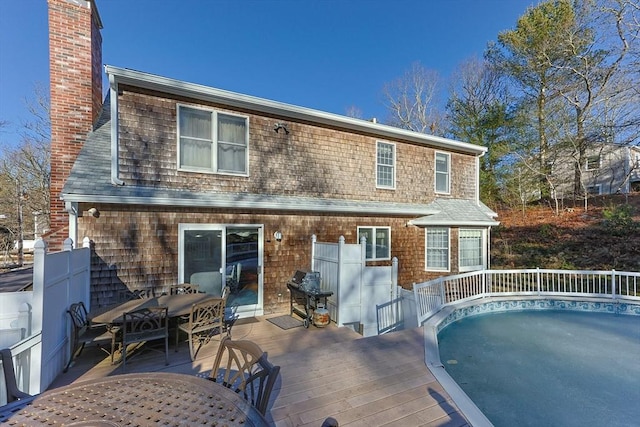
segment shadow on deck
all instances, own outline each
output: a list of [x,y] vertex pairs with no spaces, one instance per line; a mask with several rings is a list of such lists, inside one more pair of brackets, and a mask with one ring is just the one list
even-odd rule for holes
[[[424,364],[424,341],[422,329],[412,329],[364,339],[349,328],[338,328],[333,323],[323,329],[311,326],[308,330],[300,327],[284,330],[267,321],[268,316],[249,319],[241,319],[232,329],[233,339],[249,339],[260,345],[274,364],[281,366],[281,375],[272,394],[267,418],[275,427],[320,426],[325,418],[333,417],[343,426],[468,426],[466,420]],[[164,366],[164,357],[154,352],[143,352],[127,361],[127,373],[162,371],[204,376],[210,372],[219,341],[213,341],[201,349],[196,360],[191,363],[187,343],[181,342],[178,353],[170,343],[169,366]],[[54,388],[74,382],[124,373],[120,364],[112,366],[102,351],[94,347],[85,349],[67,373],[60,374],[49,388]]]

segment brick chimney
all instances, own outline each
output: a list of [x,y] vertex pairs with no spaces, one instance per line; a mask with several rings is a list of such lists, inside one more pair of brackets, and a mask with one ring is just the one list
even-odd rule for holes
[[68,236],[69,217],[60,198],[61,191],[87,135],[92,129],[102,108],[102,40],[100,32],[102,25],[94,0],[48,0],[50,69],[51,167],[50,198],[50,217],[51,227],[47,237],[50,250],[60,250],[64,239]]

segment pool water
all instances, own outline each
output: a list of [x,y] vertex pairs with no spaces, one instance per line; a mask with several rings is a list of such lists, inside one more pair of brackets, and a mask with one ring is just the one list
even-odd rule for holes
[[546,310],[500,313],[466,317],[449,325],[438,334],[440,358],[447,371],[491,422],[496,426],[626,426],[640,425],[640,316]]

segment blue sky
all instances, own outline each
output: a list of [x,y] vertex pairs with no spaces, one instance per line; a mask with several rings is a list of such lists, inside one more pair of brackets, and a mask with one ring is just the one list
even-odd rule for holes
[[[163,0],[95,0],[103,22],[103,63],[128,68],[268,99],[344,115],[351,106],[358,108],[365,118],[376,117],[383,120],[386,114],[381,95],[383,85],[397,79],[417,61],[427,68],[437,70],[445,80],[461,62],[474,55],[480,56],[489,41],[496,39],[499,32],[514,27],[518,18],[538,0]],[[0,143],[16,143],[20,125],[31,117],[25,107],[25,99],[33,97],[35,85],[48,85],[47,0],[0,0],[0,121],[8,121],[9,125],[0,130]]]

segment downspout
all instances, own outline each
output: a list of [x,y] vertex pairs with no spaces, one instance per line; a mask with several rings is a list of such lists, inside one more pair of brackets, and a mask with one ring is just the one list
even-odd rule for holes
[[476,156],[476,183],[477,181],[476,190],[476,203],[479,207],[480,203],[480,158],[484,156],[485,152],[483,152]]
[[[476,194],[476,204],[480,207],[480,158],[484,156],[486,152],[484,152],[477,156],[476,157],[476,173],[477,177]],[[486,270],[490,270],[490,239],[491,227],[487,225],[486,230],[486,259]]]
[[110,134],[111,132],[111,182],[115,185],[121,186],[125,185],[125,182],[119,179],[119,165],[118,161],[119,141],[119,135],[118,131],[119,127],[118,118],[118,86],[114,74],[109,74],[110,96],[110,103],[111,125]]
[[78,209],[78,202],[65,202],[65,209],[69,216],[69,229],[68,236],[73,242],[75,248],[79,247],[78,236],[78,218],[79,214]]

